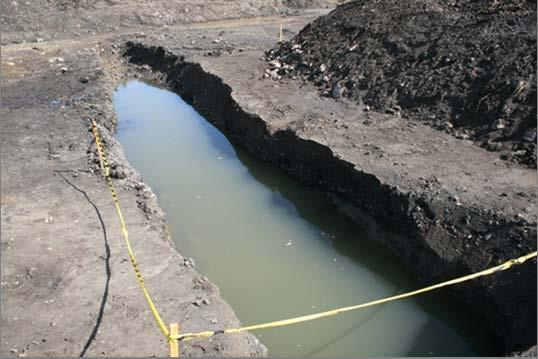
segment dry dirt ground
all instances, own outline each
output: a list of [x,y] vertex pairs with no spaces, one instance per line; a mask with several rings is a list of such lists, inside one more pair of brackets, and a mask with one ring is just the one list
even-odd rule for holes
[[[112,166],[126,174],[127,178],[117,179],[116,184],[134,249],[148,287],[165,322],[179,322],[184,332],[239,325],[231,308],[222,300],[216,287],[193,269],[194,261],[183,257],[175,250],[166,229],[164,217],[151,190],[140,181],[140,176],[125,160],[121,147],[111,136],[116,121],[111,99],[112,91],[127,72],[117,49],[134,33],[188,33],[189,43],[196,51],[205,51],[192,40],[208,29],[209,43],[223,31],[251,24],[255,30],[242,40],[252,44],[250,37],[265,39],[255,45],[267,47],[278,39],[278,24],[284,23],[287,37],[324,10],[310,10],[292,17],[260,17],[199,23],[194,26],[175,24],[162,31],[163,27],[134,23],[114,33],[78,34],[69,26],[59,36],[55,31],[63,26],[60,20],[77,21],[111,3],[116,11],[131,10],[135,5],[125,8],[113,2],[98,2],[86,9],[83,2],[57,2],[57,6],[82,5],[65,11],[54,8],[50,19],[41,19],[37,10],[51,8],[51,2],[28,2],[2,1],[2,31],[1,186],[1,330],[0,356],[167,356],[168,345],[159,332],[143,299],[130,264],[109,192],[99,170],[92,134],[88,131],[89,119],[95,119],[99,123]],[[263,356],[267,350],[253,335],[245,334],[182,344],[182,356]],[[268,15],[252,1],[251,12],[238,15]],[[215,9],[225,7],[244,6],[244,2],[220,2]],[[34,26],[41,28],[43,40],[36,38],[29,29]],[[213,18],[234,16],[213,12]],[[15,44],[17,38],[33,42]],[[141,8],[154,9],[144,2]],[[280,7],[279,11],[298,11]],[[23,9],[34,6],[28,13]]]
[[[261,17],[182,24],[180,17],[170,23],[138,23],[127,16],[117,31],[99,33],[100,26],[90,21],[86,32],[64,34],[56,21],[41,20],[39,36],[51,35],[39,43],[29,24],[37,18],[34,11],[21,12],[20,20],[2,20],[10,30],[2,39],[2,190],[2,333],[0,355],[79,355],[87,345],[87,355],[166,355],[167,347],[144,304],[128,261],[111,200],[97,165],[87,120],[94,117],[99,123],[114,166],[127,177],[115,180],[133,239],[135,251],[150,289],[165,320],[181,322],[182,330],[216,329],[239,323],[214,286],[195,272],[190,261],[173,250],[163,217],[152,193],[125,159],[120,145],[111,138],[116,124],[110,96],[119,80],[138,76],[171,87],[236,143],[260,158],[270,161],[333,199],[343,210],[391,247],[423,282],[429,282],[482,269],[536,249],[536,172],[526,167],[500,160],[494,153],[415,121],[406,120],[394,114],[367,112],[349,100],[321,97],[313,86],[291,79],[274,80],[263,75],[271,70],[262,57],[276,42],[280,23],[284,23],[284,39],[289,39],[309,21],[328,10],[296,10],[301,1],[274,1],[278,14],[294,13],[283,18],[272,10],[247,13]],[[536,261],[512,271],[455,289],[454,294],[486,316],[508,350],[524,350],[536,343]],[[264,355],[265,349],[252,335],[222,337],[185,344],[184,355]],[[123,20],[118,2],[58,2],[50,11],[53,19],[67,14],[74,18],[107,10]],[[256,2],[231,2],[231,8]],[[147,12],[147,2],[132,11]],[[213,16],[202,8],[196,14]]]

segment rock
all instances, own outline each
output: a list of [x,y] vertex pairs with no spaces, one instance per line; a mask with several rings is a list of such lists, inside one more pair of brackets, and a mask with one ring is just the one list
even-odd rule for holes
[[528,152],[525,150],[516,150],[518,151],[514,151],[513,154],[516,156],[523,156]]
[[526,131],[525,132],[523,135],[523,140],[527,142],[535,142],[537,137],[537,130],[535,127],[534,129],[530,129]]
[[503,119],[498,119],[492,123],[491,128],[492,129],[502,129],[506,127],[505,123]]
[[182,265],[187,268],[194,268],[195,264],[194,259],[192,258],[184,258],[183,261]]
[[459,198],[458,197],[454,195],[455,196],[449,196],[449,199],[455,202],[459,202]]
[[65,59],[61,57],[53,57],[48,60],[51,63],[65,62]]
[[112,178],[121,179],[125,179],[127,176],[123,168],[122,167],[118,167],[114,169],[113,169],[110,174]]
[[87,77],[81,77],[79,80],[80,82],[85,84],[89,82],[89,78]]
[[269,72],[269,74],[273,80],[278,80],[281,76],[278,75],[278,69],[274,69],[274,70]]
[[455,136],[458,139],[462,139],[467,140],[471,137],[468,134],[464,133],[456,133]]
[[354,45],[349,48],[350,53],[351,52],[353,51],[359,46],[357,44]]
[[38,43],[40,43],[44,41],[44,39],[42,38],[37,38],[36,41]]
[[66,67],[61,67],[60,70],[61,73],[63,74],[68,71],[68,68]]
[[338,83],[336,83],[333,87],[331,91],[331,96],[336,99],[341,97],[344,91],[344,88]]
[[322,73],[326,71],[326,65],[322,63],[319,67],[319,72],[320,72]]
[[445,130],[449,130],[453,128],[453,124],[451,122],[447,121],[443,123],[443,127]]
[[273,67],[278,69],[282,67],[281,63],[277,60],[276,59],[269,62],[269,65]]
[[487,149],[490,151],[500,151],[502,148],[503,147],[501,143],[497,142],[494,142],[488,141],[487,145]]

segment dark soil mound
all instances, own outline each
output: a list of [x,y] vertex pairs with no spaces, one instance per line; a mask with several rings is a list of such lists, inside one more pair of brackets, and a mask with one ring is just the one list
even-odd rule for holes
[[306,26],[291,42],[283,43],[266,54],[274,70],[266,76],[300,76],[314,83],[326,95],[335,97],[346,96],[369,109],[382,112],[392,112],[428,123],[435,127],[452,133],[458,138],[469,138],[492,151],[499,151],[501,158],[514,160],[536,168],[536,5],[535,1],[513,0],[494,1],[426,0],[404,2],[393,0],[359,0],[342,5],[329,14]]

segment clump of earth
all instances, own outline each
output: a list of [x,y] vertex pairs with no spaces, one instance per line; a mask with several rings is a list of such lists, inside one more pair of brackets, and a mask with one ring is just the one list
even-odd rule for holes
[[537,93],[536,88],[536,2],[523,0],[490,1],[440,0],[423,0],[408,2],[403,6],[400,0],[360,0],[347,3],[309,24],[292,41],[281,43],[265,54],[270,65],[267,75],[277,79],[283,76],[299,77],[316,85],[324,96],[346,97],[359,104],[366,110],[391,113],[423,122],[462,139],[471,140],[491,151],[497,151],[502,159],[514,161],[536,168]]

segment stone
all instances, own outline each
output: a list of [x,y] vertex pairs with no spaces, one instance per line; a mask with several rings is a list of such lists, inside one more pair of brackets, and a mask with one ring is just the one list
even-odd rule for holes
[[333,87],[331,91],[331,96],[334,98],[340,98],[342,95],[344,91],[344,88],[338,83],[336,83]]
[[65,59],[61,57],[53,57],[48,60],[51,63],[65,62]]
[[184,258],[183,261],[182,265],[187,268],[194,268],[195,264],[194,259],[190,258]]
[[79,80],[80,82],[85,84],[89,82],[89,78],[87,77],[81,77]]
[[505,123],[503,119],[498,119],[492,123],[491,128],[492,129],[502,129],[506,127]]
[[525,132],[523,135],[523,140],[527,142],[535,142],[537,137],[537,130],[535,127],[534,129],[530,129],[526,131]]
[[111,171],[111,176],[112,178],[121,179],[125,179],[127,176],[123,168],[121,167],[117,167]]
[[278,69],[282,67],[281,63],[277,60],[273,60],[268,64],[274,67]]
[[321,64],[319,67],[319,71],[322,73],[326,71],[326,66],[325,64]]
[[502,148],[503,147],[502,144],[498,142],[494,142],[488,141],[487,145],[487,149],[490,151],[500,151]]

